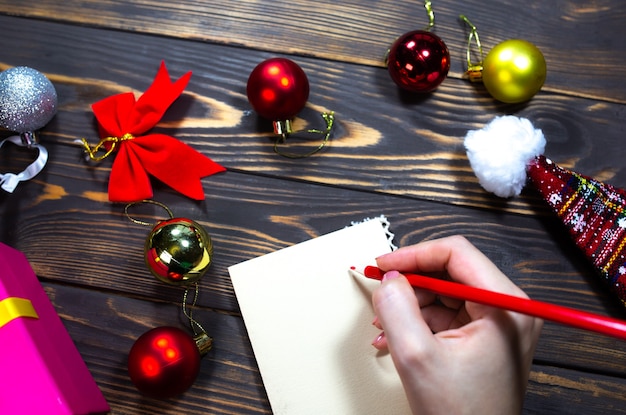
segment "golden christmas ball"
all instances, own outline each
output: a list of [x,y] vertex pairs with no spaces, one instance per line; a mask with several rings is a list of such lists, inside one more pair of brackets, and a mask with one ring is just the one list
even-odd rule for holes
[[201,225],[194,221],[186,218],[174,218],[157,223],[146,240],[144,251],[146,265],[156,278],[171,285],[187,285],[195,283],[205,274],[212,262],[213,248],[211,238]]
[[518,39],[511,39],[502,42],[495,46],[486,56],[483,63],[482,80],[487,91],[496,99],[505,103],[518,103],[526,101],[533,97],[541,88],[545,81],[547,73],[546,61],[541,51],[533,44],[527,41]]

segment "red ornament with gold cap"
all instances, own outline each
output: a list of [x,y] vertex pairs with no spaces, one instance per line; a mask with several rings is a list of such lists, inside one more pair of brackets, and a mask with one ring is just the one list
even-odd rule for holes
[[[253,109],[263,118],[272,121],[274,132],[277,136],[274,147],[276,153],[289,158],[301,158],[310,156],[321,150],[329,140],[334,121],[333,111],[321,113],[327,127],[323,130],[312,129],[304,131],[292,131],[292,120],[306,105],[310,90],[309,80],[304,71],[298,64],[288,58],[276,57],[262,61],[251,71],[247,83],[246,91],[248,99]],[[298,153],[282,150],[281,144],[285,142],[288,137],[297,133],[303,133],[322,137],[321,143],[316,147]]]
[[430,1],[425,1],[425,7],[429,16],[429,24],[426,30],[416,30],[403,34],[391,45],[386,58],[387,69],[392,80],[401,88],[412,92],[425,93],[433,91],[442,83],[447,76],[450,66],[450,55],[445,42],[431,31],[434,26],[434,14]]
[[278,134],[285,127],[277,124],[288,122],[302,110],[308,100],[310,88],[308,78],[300,66],[290,59],[277,57],[268,59],[258,64],[249,75],[246,90],[249,102],[257,113],[265,118],[273,121]]
[[186,391],[195,381],[199,373],[201,357],[211,348],[211,339],[205,336],[194,338],[179,328],[168,326],[162,326],[150,330],[137,339],[130,350],[128,358],[128,369],[130,378],[139,391],[149,396],[165,399],[176,396]]

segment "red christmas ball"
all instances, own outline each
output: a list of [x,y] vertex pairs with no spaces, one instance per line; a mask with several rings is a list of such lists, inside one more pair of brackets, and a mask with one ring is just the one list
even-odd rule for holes
[[446,77],[450,67],[450,57],[448,49],[444,42],[437,36],[430,32],[422,30],[405,33],[395,41],[391,47],[388,55],[387,64],[389,73],[394,82],[401,88],[414,92],[430,92],[440,85]]
[[272,58],[262,62],[255,67],[248,78],[247,87],[248,100],[256,112],[263,117],[273,121],[280,121],[289,120],[296,116],[307,102],[309,94],[309,83],[305,72],[294,62],[285,58]]
[[129,353],[128,360],[128,370],[131,379],[139,391],[147,395],[165,399],[181,394],[191,386],[199,373],[201,356],[198,348],[193,338],[182,330],[175,327],[164,326],[155,328],[145,333],[136,340]]

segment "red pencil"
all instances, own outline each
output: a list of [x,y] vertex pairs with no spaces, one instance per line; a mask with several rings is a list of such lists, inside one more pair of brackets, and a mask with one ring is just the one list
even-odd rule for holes
[[[404,274],[413,287],[425,289],[437,294],[457,299],[483,304],[540,318],[618,338],[626,341],[626,321],[616,319],[549,303],[522,298],[473,287],[462,284],[414,274]],[[373,266],[367,266],[362,274],[354,269],[349,271],[374,279],[381,280],[384,272]]]

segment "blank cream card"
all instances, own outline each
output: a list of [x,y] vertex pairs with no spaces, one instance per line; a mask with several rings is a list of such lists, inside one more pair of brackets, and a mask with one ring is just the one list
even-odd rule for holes
[[389,354],[377,352],[370,344],[380,331],[371,325],[374,315],[370,295],[380,282],[364,278],[357,280],[349,274],[350,266],[361,268],[374,264],[376,257],[392,250],[381,220],[374,219],[232,266],[229,272],[274,415],[325,415],[410,414],[410,409]]

